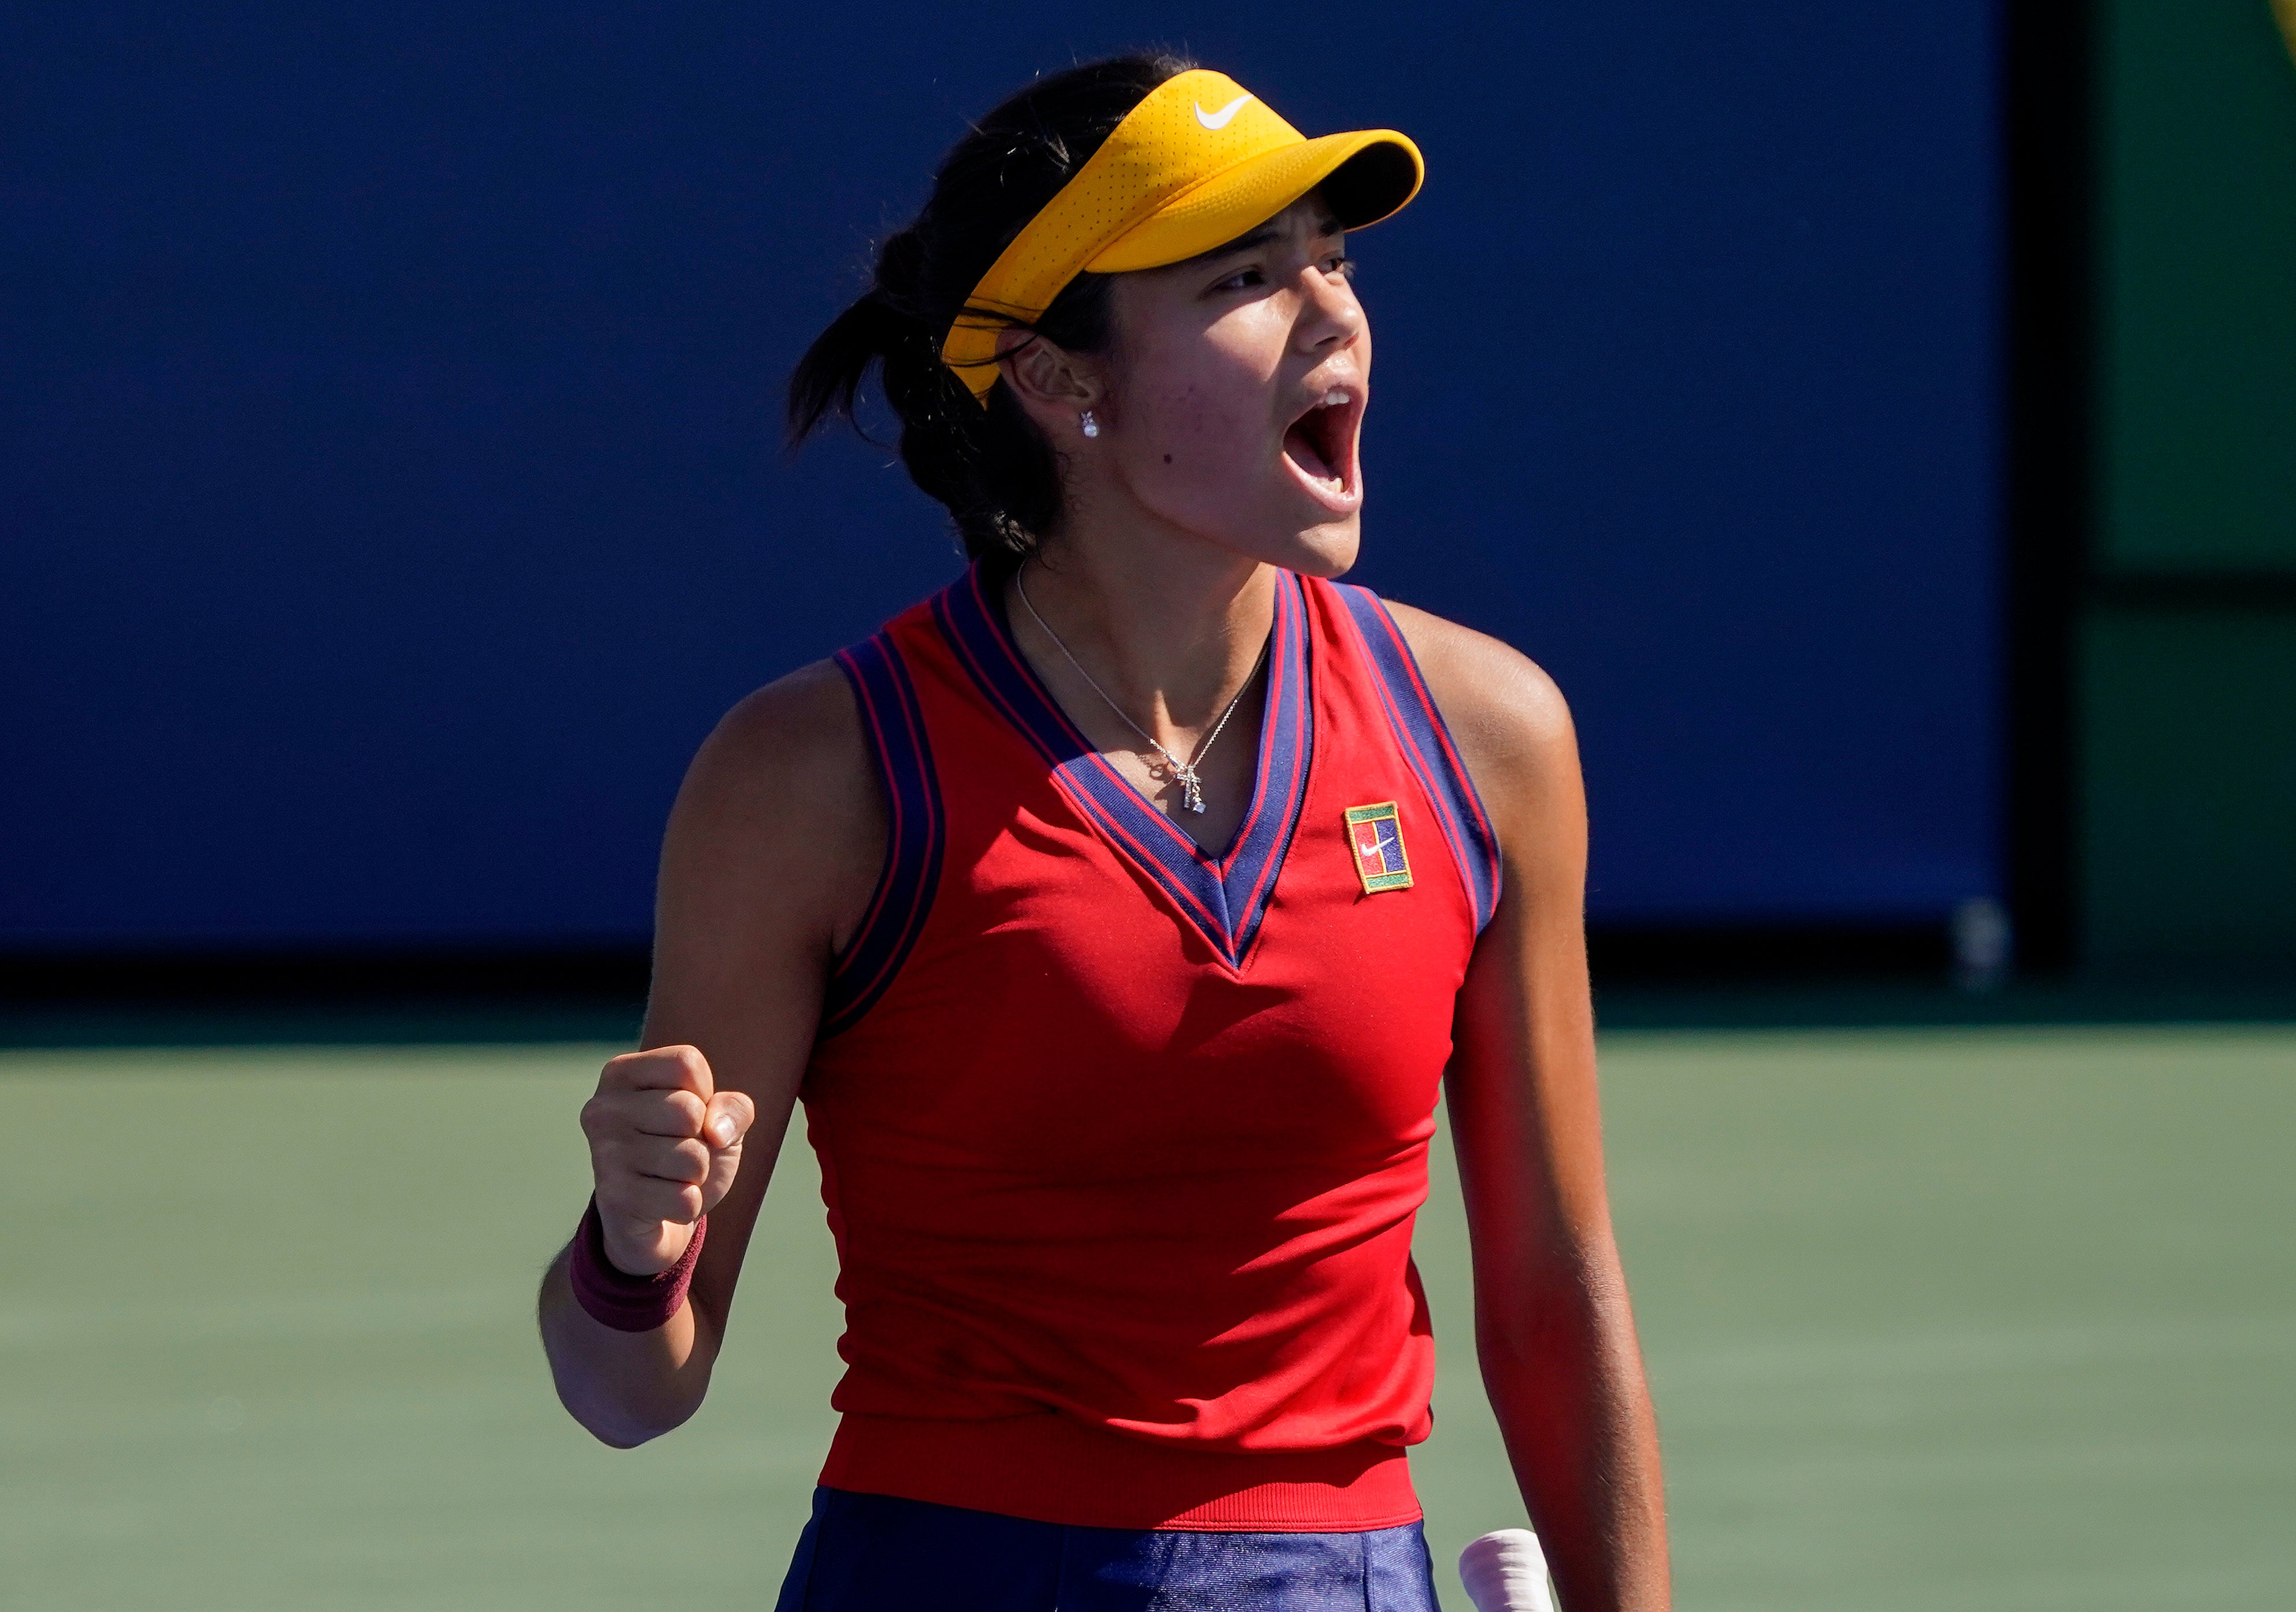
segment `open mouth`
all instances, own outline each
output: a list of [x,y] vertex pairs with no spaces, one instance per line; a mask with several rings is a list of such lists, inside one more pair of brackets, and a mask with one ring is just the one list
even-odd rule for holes
[[1289,426],[1283,440],[1283,455],[1298,474],[1325,502],[1338,506],[1353,504],[1357,492],[1357,428],[1360,415],[1360,395],[1349,389],[1333,387]]

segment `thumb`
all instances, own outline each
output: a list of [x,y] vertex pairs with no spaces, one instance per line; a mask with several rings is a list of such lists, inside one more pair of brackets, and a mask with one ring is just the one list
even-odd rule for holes
[[715,1151],[738,1147],[756,1118],[755,1104],[747,1094],[734,1090],[713,1094],[707,1106],[702,1131],[704,1139]]
[[711,1148],[709,1172],[702,1188],[704,1213],[713,1211],[730,1188],[740,1168],[743,1139],[757,1114],[754,1104],[746,1094],[737,1091],[723,1091],[712,1096],[705,1114],[702,1138]]

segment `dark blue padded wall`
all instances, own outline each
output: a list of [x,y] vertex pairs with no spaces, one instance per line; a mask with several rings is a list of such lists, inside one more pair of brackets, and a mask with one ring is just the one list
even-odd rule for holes
[[1306,130],[1392,123],[1422,141],[1431,178],[1414,209],[1357,242],[1378,342],[1364,581],[1511,638],[1554,670],[1578,709],[1595,811],[1595,917],[1643,922],[1922,918],[1997,886],[1995,250],[1991,8],[1966,0],[1924,7],[1322,6],[1313,12],[1015,3],[993,18],[902,1],[869,7],[37,6],[0,23],[6,98],[0,506],[0,946],[593,942],[644,934],[659,826],[692,747],[742,691],[853,637],[953,572],[939,513],[863,445],[832,441],[791,464],[774,447],[779,382],[810,335],[855,292],[869,240],[907,213],[959,122],[1037,69],[1140,41],[1177,44],[1241,78]]

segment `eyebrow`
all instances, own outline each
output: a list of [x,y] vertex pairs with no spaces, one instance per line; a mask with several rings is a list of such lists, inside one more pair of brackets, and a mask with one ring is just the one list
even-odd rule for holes
[[[1282,239],[1283,233],[1271,222],[1261,226],[1234,240],[1201,254],[1190,262],[1207,262],[1273,243]],[[1318,235],[1340,236],[1346,232],[1336,216],[1326,215],[1317,219],[1316,232]]]

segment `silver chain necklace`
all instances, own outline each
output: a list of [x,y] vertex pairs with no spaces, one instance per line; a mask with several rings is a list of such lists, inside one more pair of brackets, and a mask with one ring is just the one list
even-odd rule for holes
[[1014,573],[1015,590],[1034,621],[1089,686],[1119,718],[1157,753],[1164,776],[1180,785],[1184,809],[1200,815],[1206,811],[1198,768],[1206,753],[1218,738],[1267,657],[1268,646],[1265,642],[1251,670],[1208,736],[1198,744],[1193,761],[1183,761],[1137,724],[1090,675],[1037,611],[1028,596],[1020,572]]

